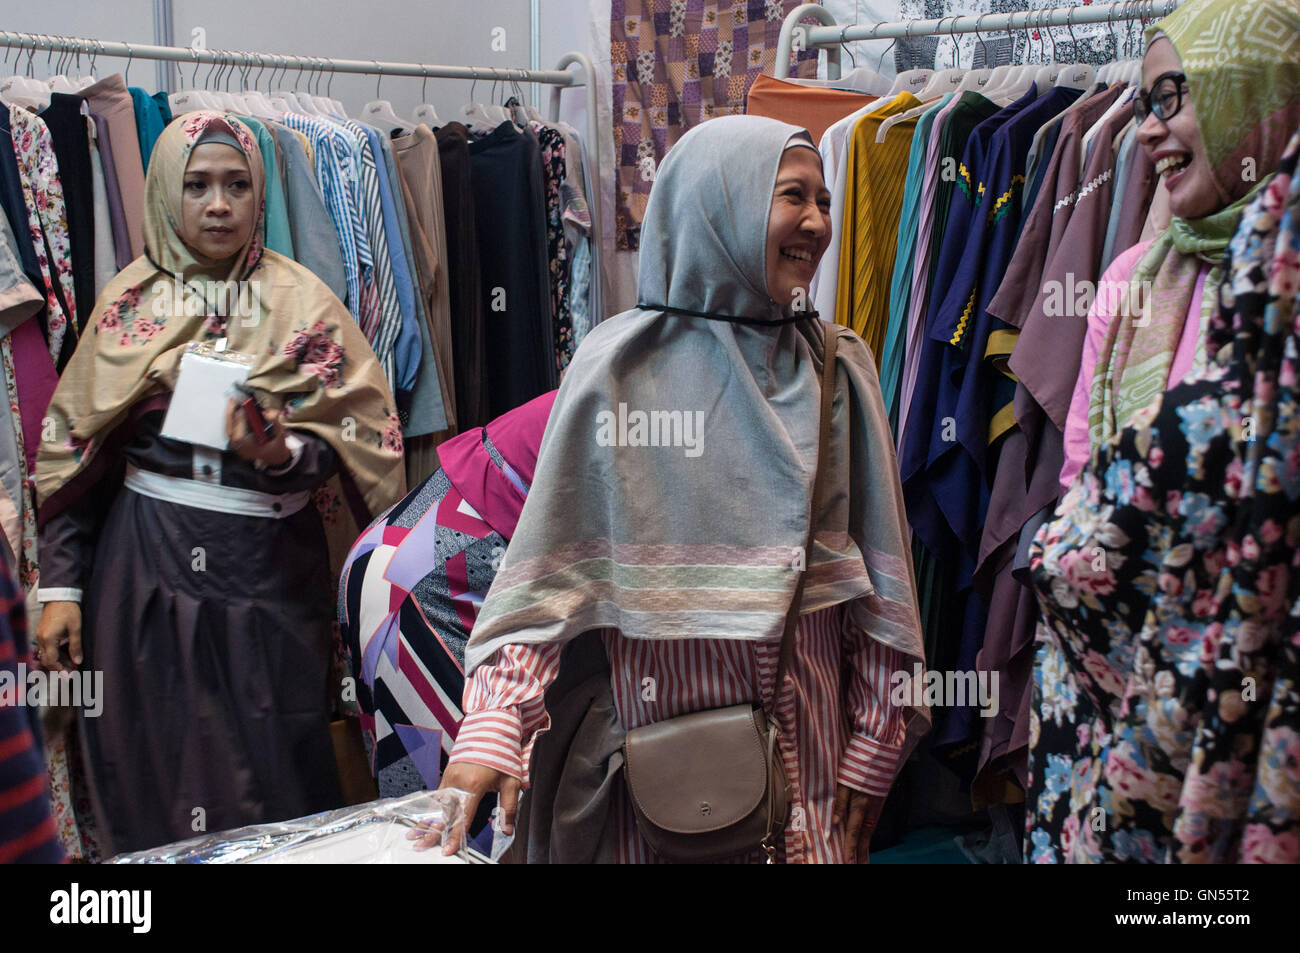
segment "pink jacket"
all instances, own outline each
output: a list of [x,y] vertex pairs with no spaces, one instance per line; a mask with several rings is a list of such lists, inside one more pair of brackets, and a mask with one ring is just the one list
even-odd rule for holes
[[[1149,240],[1136,245],[1117,256],[1103,275],[1087,319],[1088,323],[1078,378],[1073,392],[1064,435],[1064,464],[1059,478],[1064,492],[1089,460],[1091,452],[1088,417],[1091,388],[1100,350],[1111,322],[1116,318],[1117,305],[1122,299],[1118,290],[1128,283],[1138,263],[1153,242]],[[1203,264],[1199,272],[1182,336],[1170,370],[1167,387],[1178,383],[1192,369],[1200,326],[1200,308],[1209,266]]]

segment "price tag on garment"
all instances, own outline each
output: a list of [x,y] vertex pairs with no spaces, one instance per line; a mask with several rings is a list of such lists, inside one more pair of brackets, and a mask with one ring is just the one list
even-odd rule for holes
[[177,383],[161,431],[162,436],[220,450],[228,449],[226,417],[228,400],[236,393],[235,387],[245,382],[251,369],[251,361],[245,356],[230,351],[219,353],[210,347],[193,347],[182,355]]

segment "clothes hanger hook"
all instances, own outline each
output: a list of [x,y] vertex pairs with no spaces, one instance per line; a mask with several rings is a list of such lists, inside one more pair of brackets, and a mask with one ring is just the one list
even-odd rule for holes
[[[897,37],[893,37],[891,41],[890,45],[883,51],[878,60],[876,71],[878,73],[883,65],[883,61],[886,55],[893,49],[897,42]],[[909,20],[908,28],[910,29],[910,22]]]
[[129,43],[123,43],[127,47],[128,55],[128,60],[124,75],[124,84],[129,85],[129,72],[133,57],[133,52]]
[[842,27],[839,42],[841,47],[849,56],[852,65],[852,69],[856,70],[857,68],[855,55],[846,40],[845,35],[850,25],[846,24]]
[[328,77],[326,93],[326,98],[332,98],[332,81],[336,74],[336,67],[332,60],[327,58],[328,70]]

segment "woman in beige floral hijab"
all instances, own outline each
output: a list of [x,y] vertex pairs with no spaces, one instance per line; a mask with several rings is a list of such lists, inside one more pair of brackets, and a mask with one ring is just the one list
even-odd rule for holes
[[[331,655],[332,580],[326,531],[339,535],[345,549],[357,530],[404,493],[401,439],[393,400],[369,345],[342,303],[309,271],[264,247],[264,174],[259,150],[245,125],[217,112],[181,116],[166,128],[156,146],[146,182],[145,253],[108,284],[50,404],[36,471],[40,527],[40,599],[47,604],[37,637],[44,667],[104,674],[96,718],[83,708],[79,727],[105,853],[140,849],[243,824],[288,819],[339,805],[337,777],[328,729],[328,679]],[[232,402],[211,412],[230,440],[224,451],[174,439],[178,421],[166,419],[184,354],[197,343],[249,364],[247,382],[271,425],[264,441],[253,435]]]

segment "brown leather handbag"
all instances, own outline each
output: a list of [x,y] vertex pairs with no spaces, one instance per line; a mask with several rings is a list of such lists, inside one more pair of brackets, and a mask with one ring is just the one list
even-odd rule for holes
[[[778,719],[755,702],[683,715],[628,731],[623,747],[625,779],[638,827],[652,850],[663,860],[704,863],[742,856],[761,848],[773,863],[776,842],[786,823],[789,803],[789,785],[779,746]],[[821,387],[818,452],[805,557],[811,554],[828,441],[835,379],[836,330],[833,324],[823,323],[825,357]],[[779,695],[792,649],[806,573],[801,573],[785,623],[772,701]]]

